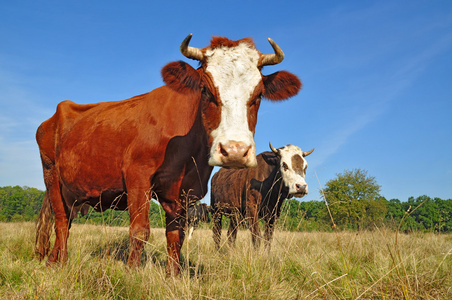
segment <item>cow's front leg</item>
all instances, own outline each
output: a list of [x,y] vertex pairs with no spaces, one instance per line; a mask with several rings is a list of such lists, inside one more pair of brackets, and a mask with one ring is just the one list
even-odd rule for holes
[[250,229],[251,229],[252,242],[255,249],[257,250],[260,246],[260,234],[259,221],[257,215],[258,214],[252,214],[252,215],[248,217]]
[[270,217],[270,219],[266,221],[265,226],[264,241],[265,239],[265,246],[268,251],[270,251],[273,234],[276,221],[276,217]]
[[213,235],[213,239],[215,244],[216,250],[219,250],[221,241],[222,219],[222,214],[218,208],[216,211],[215,209],[213,216],[212,215],[213,225],[212,229]]
[[166,269],[166,273],[168,277],[174,275],[178,275],[180,271],[180,253],[184,240],[185,234],[183,229],[185,224],[183,224],[185,219],[180,216],[176,216],[166,213],[166,219],[167,225],[166,229],[167,247],[168,255]]
[[246,213],[250,228],[252,237],[252,242],[255,249],[258,249],[260,246],[260,240],[261,238],[259,224],[259,213],[260,195],[255,190],[251,190],[247,204],[247,209]]
[[185,234],[184,231],[186,218],[184,217],[180,201],[169,200],[159,198],[160,202],[166,214],[166,230],[167,246],[168,256],[166,268],[166,273],[168,277],[179,274],[180,270],[180,253],[181,249],[184,239]]
[[182,208],[183,208],[180,197],[180,189],[183,177],[181,174],[179,180],[173,181],[172,185],[167,188],[165,194],[158,197],[159,201],[164,209],[166,216],[166,232],[168,256],[166,270],[167,277],[179,274],[180,270],[180,251],[183,244],[185,234],[184,230],[186,222],[185,213]]
[[143,249],[144,244],[148,241],[150,233],[149,216],[150,200],[151,202],[150,191],[143,188],[128,189],[128,205],[130,221],[130,252],[128,262],[129,267],[136,267],[140,265],[141,254]]

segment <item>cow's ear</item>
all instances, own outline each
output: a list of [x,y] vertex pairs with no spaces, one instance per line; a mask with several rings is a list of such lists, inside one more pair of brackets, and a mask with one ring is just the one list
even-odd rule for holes
[[273,153],[269,152],[270,153],[264,153],[263,152],[262,157],[267,164],[272,165],[277,165],[279,164],[279,160],[277,156]]
[[265,89],[264,90],[263,96],[268,99],[274,101],[282,100],[287,99],[296,95],[300,90],[302,86],[301,82],[297,76],[289,72],[285,71],[280,71],[263,77],[263,81]]
[[176,62],[172,62],[166,65],[161,71],[162,77],[167,86],[176,91],[182,93],[192,92],[196,91],[200,91],[201,77],[199,73],[192,67],[188,64],[182,61],[178,61]]

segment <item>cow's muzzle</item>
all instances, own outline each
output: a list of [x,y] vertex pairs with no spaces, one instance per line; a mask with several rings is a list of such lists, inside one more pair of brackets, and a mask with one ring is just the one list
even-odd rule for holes
[[249,145],[243,142],[234,141],[230,141],[226,143],[218,143],[218,146],[216,147],[214,155],[210,157],[209,164],[219,166],[231,168],[243,168],[256,167],[257,163],[254,145]]
[[291,194],[295,197],[300,197],[300,198],[308,194],[308,185],[306,184],[300,184],[296,183],[295,185],[294,183],[294,192],[289,193]]

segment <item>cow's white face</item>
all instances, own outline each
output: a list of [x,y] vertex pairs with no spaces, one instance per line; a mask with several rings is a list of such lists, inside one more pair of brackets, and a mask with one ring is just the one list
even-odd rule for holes
[[279,154],[280,158],[280,170],[282,177],[283,182],[285,186],[289,189],[289,193],[295,197],[302,197],[308,193],[308,186],[305,180],[306,171],[307,167],[307,162],[304,157],[308,155],[302,151],[299,147],[292,145],[288,145],[278,149]]
[[235,165],[228,163],[230,158],[240,163],[237,166],[255,167],[257,165],[256,156],[256,150],[254,140],[254,132],[250,130],[251,126],[254,131],[255,122],[250,126],[250,122],[249,118],[257,118],[257,110],[250,112],[250,105],[260,105],[251,97],[256,97],[255,92],[256,88],[262,80],[262,76],[258,68],[258,63],[260,55],[256,49],[252,48],[246,43],[241,43],[234,47],[221,47],[207,50],[205,54],[206,60],[206,73],[210,76],[217,93],[217,100],[221,110],[219,126],[210,133],[213,140],[211,150],[209,162],[210,165],[226,166],[235,167]]
[[284,70],[264,76],[260,71],[263,66],[279,64],[283,59],[284,54],[277,44],[269,38],[274,54],[263,54],[258,51],[250,38],[233,41],[223,37],[213,37],[210,46],[202,49],[188,46],[192,36],[190,33],[182,42],[180,48],[182,54],[188,58],[197,60],[201,62],[200,68],[196,70],[184,62],[171,62],[162,69],[162,76],[167,86],[183,95],[192,96],[200,95],[201,114],[210,149],[209,164],[213,166],[233,167],[240,168],[257,166],[254,132],[256,126],[261,97],[274,101],[284,100],[296,95],[301,88],[301,83],[297,76]]

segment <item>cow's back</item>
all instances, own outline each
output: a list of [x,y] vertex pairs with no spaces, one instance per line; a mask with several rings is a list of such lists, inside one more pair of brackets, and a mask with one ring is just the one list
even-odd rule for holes
[[50,118],[42,123],[38,128],[36,134],[36,138],[41,154],[46,156],[54,162],[55,160],[55,154],[56,146],[58,142],[60,134],[66,131],[69,131],[80,115],[96,106],[96,104],[91,104],[83,105],[77,104],[69,100],[65,100],[58,104],[55,114]]

